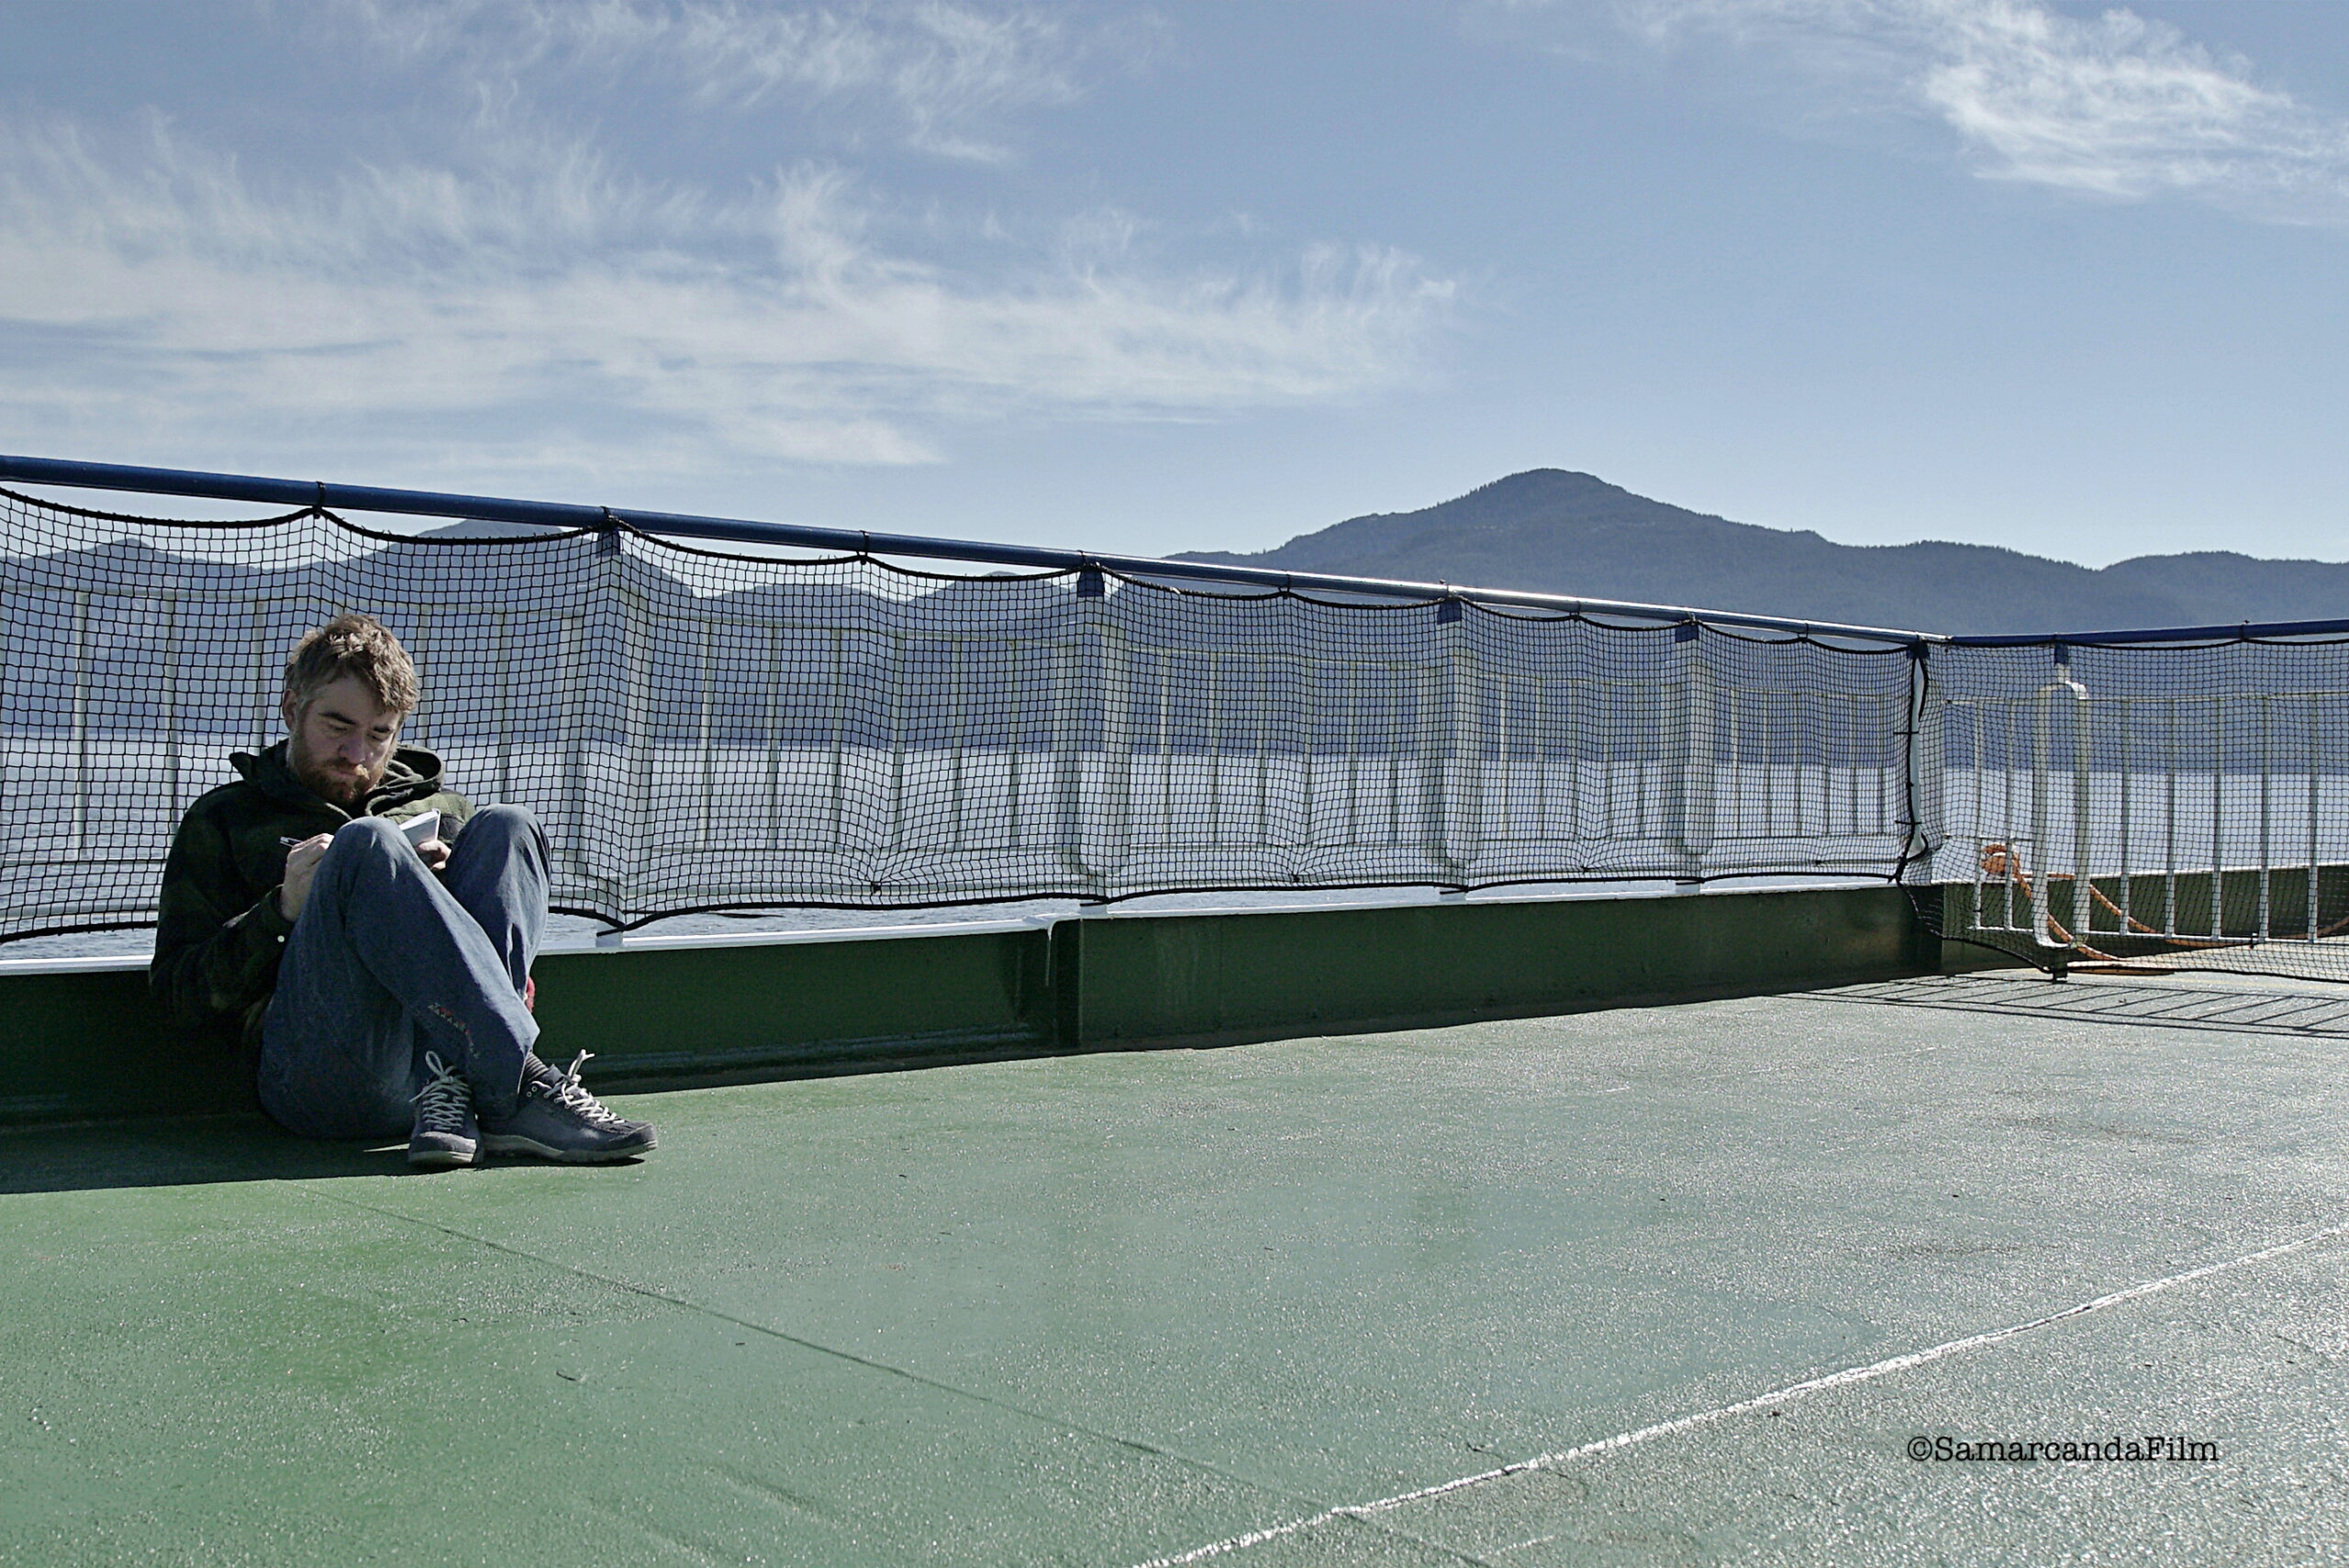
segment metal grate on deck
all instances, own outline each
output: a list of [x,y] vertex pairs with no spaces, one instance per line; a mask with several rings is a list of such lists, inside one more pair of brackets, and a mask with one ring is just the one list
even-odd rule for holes
[[2349,1039],[2349,998],[2307,993],[2080,979],[2056,984],[2040,977],[1961,975],[1929,977],[1840,988],[1813,995],[1833,1001],[1931,1007],[2142,1026]]

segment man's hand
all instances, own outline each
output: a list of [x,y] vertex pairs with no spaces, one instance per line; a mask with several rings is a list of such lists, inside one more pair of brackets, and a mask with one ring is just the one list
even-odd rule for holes
[[298,918],[317,867],[333,840],[333,834],[318,834],[294,845],[288,853],[279,895],[280,911],[289,922]]
[[444,870],[451,857],[451,851],[448,844],[437,838],[417,845],[417,852],[428,869],[437,873]]

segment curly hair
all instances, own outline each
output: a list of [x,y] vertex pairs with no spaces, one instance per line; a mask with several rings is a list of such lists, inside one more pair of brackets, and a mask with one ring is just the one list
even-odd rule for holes
[[369,614],[347,613],[305,634],[286,660],[282,695],[299,714],[324,687],[351,675],[359,678],[383,707],[404,715],[415,709],[419,695],[415,668],[408,653],[388,628]]

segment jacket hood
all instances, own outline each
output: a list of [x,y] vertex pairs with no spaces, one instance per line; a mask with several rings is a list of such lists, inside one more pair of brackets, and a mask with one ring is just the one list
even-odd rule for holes
[[289,742],[282,740],[259,753],[235,752],[228,759],[240,776],[273,797],[297,805],[322,805],[346,815],[375,815],[385,809],[440,792],[444,763],[437,754],[420,748],[396,747],[383,774],[354,814],[321,797],[293,775],[288,759]]

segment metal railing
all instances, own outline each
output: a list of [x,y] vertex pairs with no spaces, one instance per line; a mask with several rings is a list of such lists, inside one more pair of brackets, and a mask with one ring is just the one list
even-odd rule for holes
[[[1959,638],[1758,615],[494,498],[0,457],[0,481],[596,530],[575,546],[581,596],[550,610],[392,592],[360,605],[396,620],[429,679],[409,730],[486,795],[530,803],[550,824],[568,906],[619,924],[691,907],[918,904],[1219,888],[1856,874],[1970,885],[1969,935],[2053,953],[2125,936],[2229,946],[2332,934],[2327,862],[2349,862],[2349,762],[2333,715],[2349,684],[2279,684],[2256,671],[2210,691],[2095,690],[2066,651],[2349,637],[2349,621],[2018,638]],[[39,585],[0,584],[0,863],[9,931],[138,920],[176,817],[235,742],[274,739],[278,667],[289,632],[340,606],[306,590],[201,600],[152,580],[73,586],[68,619]],[[932,626],[879,598],[863,617],[730,605],[721,594],[657,593],[630,570],[668,538],[848,552],[854,571],[893,557],[1029,567],[1065,574],[1027,620]],[[1198,620],[1271,594],[1303,617],[1419,616],[1408,636],[1232,638]],[[105,628],[129,619],[149,627],[140,708],[112,711]],[[99,893],[20,880],[60,854],[123,873]],[[1988,678],[1982,666],[2044,645],[2054,662]],[[236,634],[202,655],[191,629],[196,611]],[[471,697],[452,706],[431,673],[462,664]],[[6,705],[33,683],[51,704],[35,721]],[[800,567],[754,562],[778,582]],[[1794,648],[1818,664],[1767,662]]]

